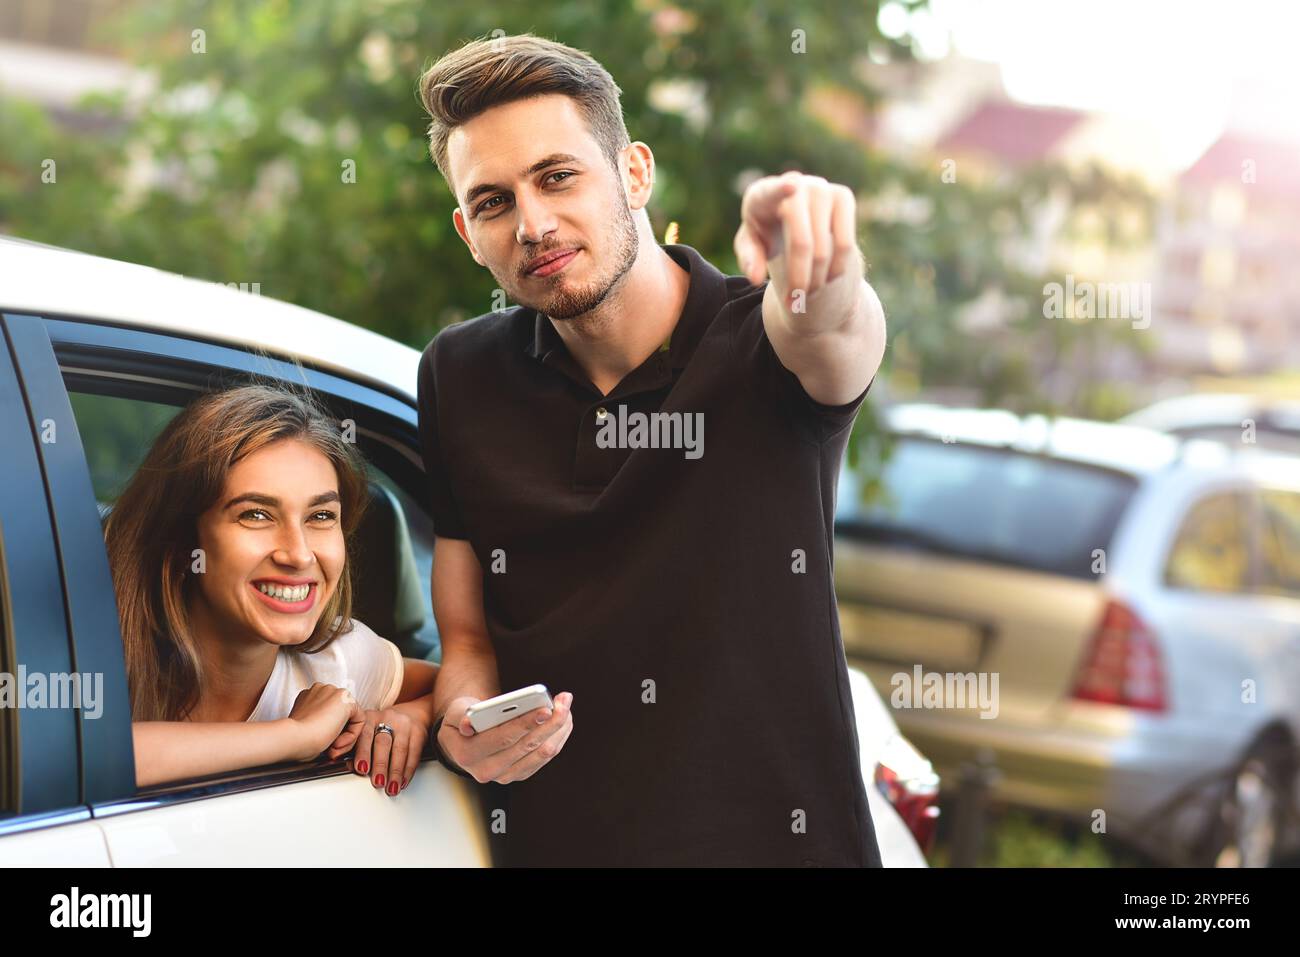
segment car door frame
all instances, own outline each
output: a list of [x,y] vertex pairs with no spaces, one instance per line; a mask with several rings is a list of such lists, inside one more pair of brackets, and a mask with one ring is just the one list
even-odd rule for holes
[[[18,358],[31,350],[29,330],[0,313],[0,442],[6,450],[5,481],[0,487],[0,663],[16,678],[19,667],[41,675],[66,674],[78,669],[69,627],[69,612],[81,613],[84,605],[69,606],[65,571],[73,538],[59,539],[67,530],[56,525],[51,506],[51,486],[62,489],[57,470],[68,446],[59,447],[56,430],[50,443],[40,439],[51,410],[39,403],[45,393],[38,370],[22,366]],[[76,709],[15,707],[0,726],[15,766],[4,769],[12,812],[0,817],[0,839],[13,834],[91,819],[85,799],[81,741],[83,723]]]

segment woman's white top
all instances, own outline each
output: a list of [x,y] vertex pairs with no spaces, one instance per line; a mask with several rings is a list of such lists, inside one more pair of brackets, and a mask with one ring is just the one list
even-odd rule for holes
[[395,703],[403,683],[404,663],[398,647],[355,619],[352,630],[339,636],[324,649],[315,653],[303,653],[292,647],[283,647],[278,652],[272,672],[260,698],[248,721],[269,721],[288,717],[299,694],[319,681],[348,689],[365,710],[383,710]]

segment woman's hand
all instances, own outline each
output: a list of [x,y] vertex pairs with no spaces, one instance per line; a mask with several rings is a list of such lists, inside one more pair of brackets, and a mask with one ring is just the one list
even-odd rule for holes
[[343,734],[348,733],[354,726],[360,728],[365,713],[349,691],[326,683],[318,682],[299,693],[287,719],[295,722],[300,729],[301,744],[295,755],[298,760],[309,760],[317,756]]
[[[369,776],[374,787],[384,789],[389,796],[394,796],[406,787],[419,765],[429,732],[427,723],[397,706],[384,710],[368,710],[360,712],[359,719],[351,724],[334,740],[329,753],[330,758],[337,758],[355,746],[353,768],[356,773]],[[376,731],[380,723],[392,727],[392,734]]]

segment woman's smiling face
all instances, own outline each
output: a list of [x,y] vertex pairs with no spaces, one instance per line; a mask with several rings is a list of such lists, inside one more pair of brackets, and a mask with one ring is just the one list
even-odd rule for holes
[[204,603],[206,616],[228,638],[258,639],[277,645],[298,645],[311,638],[323,609],[337,587],[345,566],[345,548],[337,474],[331,461],[318,449],[298,439],[281,439],[246,456],[231,469],[216,504],[198,518],[198,540],[206,564],[191,600]]

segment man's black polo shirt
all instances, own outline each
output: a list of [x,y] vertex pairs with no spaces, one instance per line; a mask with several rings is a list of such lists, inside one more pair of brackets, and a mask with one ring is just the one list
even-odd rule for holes
[[[842,407],[813,401],[772,350],[761,321],[762,287],[721,273],[687,245],[668,245],[664,250],[691,273],[688,297],[669,342],[603,397],[573,359],[547,317],[520,306],[445,328],[425,350],[419,370],[419,416],[435,529],[441,537],[468,539],[482,567],[484,610],[504,692],[537,682],[573,694],[574,729],[561,753],[528,780],[494,788],[490,805],[505,810],[505,833],[491,837],[497,865],[880,865],[865,789],[831,574],[836,479],[852,420],[866,393]],[[663,428],[656,448],[631,413],[680,413],[676,433]],[[623,429],[622,447],[603,447],[597,437],[618,435],[608,416]]]

